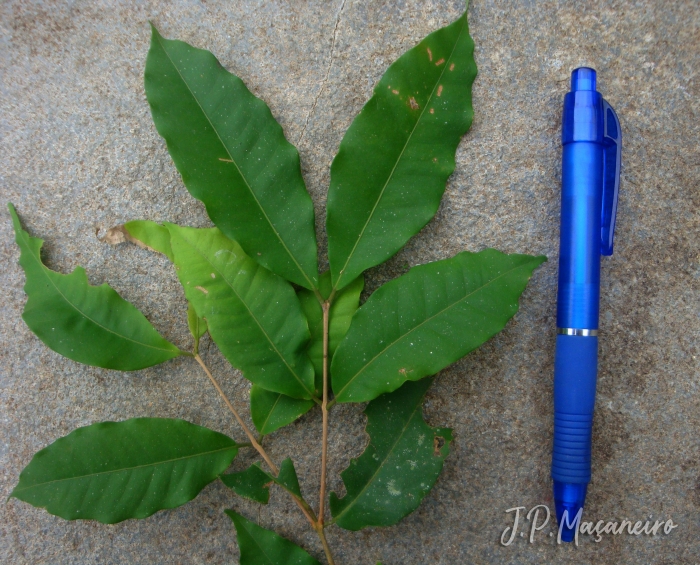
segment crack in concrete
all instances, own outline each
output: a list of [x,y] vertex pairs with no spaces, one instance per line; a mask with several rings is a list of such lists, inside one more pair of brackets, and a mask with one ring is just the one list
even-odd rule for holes
[[320,98],[326,87],[334,61],[334,54],[340,20],[346,1],[347,0],[342,0],[336,18],[330,52],[330,59],[324,80],[319,88],[311,108],[308,113],[301,133],[296,143],[297,146],[299,146],[305,135],[310,118],[313,114]]

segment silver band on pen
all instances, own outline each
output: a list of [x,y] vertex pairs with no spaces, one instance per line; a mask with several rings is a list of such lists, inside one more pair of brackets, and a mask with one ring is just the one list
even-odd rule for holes
[[578,336],[598,336],[598,329],[587,329],[565,328],[557,328],[557,334],[563,335]]

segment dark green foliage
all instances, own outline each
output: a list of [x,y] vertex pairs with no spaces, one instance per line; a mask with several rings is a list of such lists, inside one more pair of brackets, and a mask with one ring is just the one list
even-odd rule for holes
[[25,292],[29,298],[23,312],[23,318],[31,330],[51,349],[75,361],[94,366],[125,371],[140,369],[161,363],[182,353],[178,348],[161,337],[144,316],[106,284],[96,287],[89,285],[84,269],[78,266],[70,275],[60,274],[45,267],[41,261],[40,252],[43,240],[29,236],[21,227],[19,219],[13,206],[8,204],[14,225],[17,244],[21,249],[20,262],[26,276]]
[[263,471],[257,463],[252,465],[244,471],[236,473],[225,474],[220,477],[223,483],[239,495],[263,504],[267,504],[269,499],[269,485],[273,482],[268,474]]
[[167,143],[169,151],[189,191],[204,203],[212,220],[226,235],[236,240],[251,257],[273,272],[311,290],[318,285],[318,274],[313,206],[302,179],[298,151],[286,140],[281,128],[264,102],[253,95],[239,78],[225,70],[211,53],[178,41],[164,39],[153,26],[151,45],[146,64],[145,79],[146,93],[156,127]]
[[181,420],[154,418],[140,418],[118,422],[104,422],[77,429],[38,452],[21,474],[19,483],[10,495],[66,519],[93,519],[105,523],[115,523],[131,518],[144,518],[159,510],[179,506],[190,500],[227,468],[238,452],[237,443],[224,435]]
[[331,167],[331,179],[327,208],[328,253],[335,288],[343,288],[365,270],[381,263],[393,255],[432,218],[438,208],[447,180],[455,168],[455,151],[462,135],[468,130],[472,120],[471,87],[477,72],[473,57],[473,41],[469,36],[466,12],[458,21],[431,34],[392,64],[375,88],[374,94],[347,131]]
[[226,513],[234,523],[237,533],[238,544],[241,552],[240,565],[320,565],[320,563],[305,551],[288,540],[276,534],[257,525],[231,510],[225,510]]
[[417,508],[436,481],[448,453],[452,435],[451,429],[432,428],[423,420],[422,407],[424,397],[433,379],[424,379],[417,382],[408,382],[395,392],[384,395],[369,403],[365,411],[368,421],[366,430],[370,438],[369,445],[360,457],[351,461],[350,466],[341,474],[347,493],[342,499],[331,492],[330,504],[335,523],[346,529],[355,530],[370,526],[388,526],[394,524]]
[[[29,327],[52,349],[79,362],[119,370],[141,369],[183,354],[195,357],[248,436],[246,444],[184,421],[152,418],[103,423],[81,428],[40,451],[23,471],[12,495],[67,519],[83,518],[109,522],[145,517],[188,501],[217,476],[237,495],[265,504],[273,483],[289,494],[318,534],[329,562],[333,562],[324,533],[326,432],[330,408],[337,403],[370,401],[366,408],[368,447],[342,474],[346,495],[330,494],[331,522],[348,530],[393,525],[418,507],[438,479],[452,442],[452,430],[428,426],[421,409],[434,375],[497,334],[518,310],[518,301],[533,272],[546,258],[484,250],[422,265],[383,285],[360,307],[365,271],[390,258],[434,216],[455,163],[455,150],[472,121],[471,87],[477,73],[466,13],[454,23],[431,34],[391,65],[346,133],[332,166],[327,205],[328,271],[319,276],[313,206],[301,175],[299,156],[266,105],[208,52],[161,36],[153,26],[144,82],[154,121],[190,194],[204,203],[215,228],[198,229],[137,219],[115,229],[119,237],[165,255],[173,262],[188,303],[186,323],[194,339],[193,352],[184,352],[162,338],[141,313],[107,286],[91,287],[81,267],[68,276],[55,273],[41,264],[40,242],[21,229],[14,207],[10,207],[27,281],[28,300],[23,316]],[[250,416],[261,437],[273,433],[320,404],[323,418],[321,509],[316,513],[304,498],[291,457],[278,467],[260,444],[199,355],[199,342],[208,333],[226,359],[250,381]],[[293,543],[227,509],[236,528],[242,565],[318,565],[318,561]],[[241,446],[256,448],[264,461],[241,472],[223,474]]]

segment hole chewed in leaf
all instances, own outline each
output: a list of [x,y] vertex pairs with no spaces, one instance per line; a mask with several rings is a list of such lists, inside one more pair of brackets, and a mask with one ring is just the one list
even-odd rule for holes
[[433,455],[437,457],[441,457],[441,450],[442,448],[445,444],[445,440],[443,437],[439,436],[435,436],[434,439],[434,444]]

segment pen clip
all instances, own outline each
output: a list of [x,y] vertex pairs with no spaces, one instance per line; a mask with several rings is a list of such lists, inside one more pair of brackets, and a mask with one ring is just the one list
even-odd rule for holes
[[614,110],[604,99],[603,102],[604,128],[603,140],[604,144],[604,175],[601,217],[601,254],[607,256],[612,255],[619,189],[622,140],[621,130],[619,120]]

